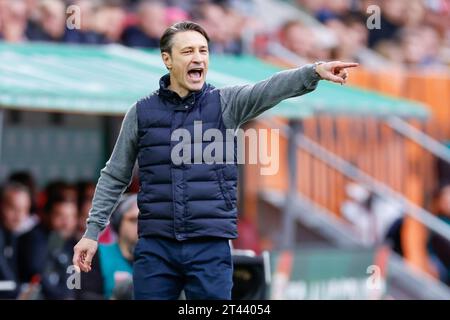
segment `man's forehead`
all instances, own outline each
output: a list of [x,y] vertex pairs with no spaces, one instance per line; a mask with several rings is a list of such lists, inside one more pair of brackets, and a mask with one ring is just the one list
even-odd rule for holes
[[187,31],[183,32],[180,32],[174,35],[173,39],[173,47],[176,48],[180,49],[186,47],[196,47],[207,46],[208,44],[206,39],[203,35],[196,31]]

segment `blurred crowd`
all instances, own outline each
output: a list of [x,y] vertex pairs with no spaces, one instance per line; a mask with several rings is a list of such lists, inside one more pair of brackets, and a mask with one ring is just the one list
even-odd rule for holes
[[[443,69],[450,67],[450,0],[231,0],[44,0],[0,0],[0,40],[9,42],[40,41],[91,44],[119,43],[130,47],[147,48],[158,48],[160,37],[167,26],[182,20],[192,20],[200,23],[209,33],[211,40],[211,53],[239,54],[252,54],[263,57],[273,57],[283,63],[296,65],[319,60],[355,60],[369,68],[394,68]],[[75,18],[79,9],[80,19]],[[79,29],[73,27],[79,21]]]
[[50,183],[42,190],[38,192],[32,176],[26,172],[18,172],[11,175],[2,186],[0,197],[0,298],[15,299],[132,299],[132,264],[134,247],[137,241],[137,223],[138,211],[136,194],[132,193],[134,184],[131,185],[128,191],[120,200],[111,218],[111,222],[99,237],[99,248],[92,265],[94,269],[88,274],[76,274],[72,265],[73,247],[85,232],[86,221],[95,191],[95,183],[87,181],[82,181],[76,184],[69,184],[63,181],[55,181]]
[[[131,183],[111,214],[110,222],[98,238],[99,248],[92,261],[92,270],[88,273],[77,274],[72,266],[73,249],[78,240],[85,234],[87,220],[95,191],[95,181],[82,181],[72,184],[62,181],[52,181],[39,191],[32,175],[24,170],[11,174],[0,187],[0,299],[19,299],[23,300],[52,299],[100,300],[105,299],[130,300],[133,296],[132,268],[134,257],[134,249],[138,240],[137,227],[139,210],[137,204],[138,178],[134,176]],[[256,228],[244,218],[239,223],[239,231],[242,235],[239,240],[234,241],[233,248],[252,250],[259,254],[261,250]]]

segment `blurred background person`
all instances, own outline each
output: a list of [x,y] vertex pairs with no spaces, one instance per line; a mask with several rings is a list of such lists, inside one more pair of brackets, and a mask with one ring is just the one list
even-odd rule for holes
[[61,0],[42,0],[38,3],[37,18],[36,22],[30,25],[27,31],[27,35],[30,40],[38,41],[64,42],[66,31],[66,4]]
[[84,286],[78,295],[78,299],[86,299],[103,297],[106,299],[132,299],[133,292],[132,281],[132,265],[134,258],[134,249],[138,240],[137,231],[137,222],[139,213],[136,194],[124,194],[121,198],[111,217],[111,225],[113,230],[117,235],[117,241],[111,244],[99,244],[99,254],[94,256],[92,264],[92,270],[88,273],[82,273],[81,282],[89,287]]
[[167,26],[166,21],[166,12],[167,8],[164,2],[153,0],[146,0],[139,2],[137,9],[137,22],[135,26],[128,27],[124,32],[122,39],[124,45],[132,47],[155,48],[159,48],[159,40],[164,31]]
[[309,28],[298,20],[292,20],[283,24],[278,33],[278,41],[271,44],[269,51],[272,55],[276,55],[287,62],[299,65],[311,62],[315,53],[315,47],[316,47],[314,35]]
[[[285,65],[299,65],[310,61],[340,59],[356,60],[369,69],[378,70],[382,68],[387,70],[412,68],[420,70],[439,71],[450,66],[450,13],[447,0],[426,1],[418,0],[356,0],[298,0],[290,4],[278,1],[181,1],[143,0],[139,1],[121,0],[0,0],[0,41],[14,42],[35,41],[49,41],[91,44],[119,43],[127,46],[141,48],[157,48],[159,39],[165,27],[179,20],[192,20],[203,25],[211,35],[210,52],[234,55],[254,54]],[[77,5],[81,11],[81,29],[69,29],[65,23],[72,13],[64,11],[70,5]],[[373,4],[380,8],[380,28],[369,28],[365,25],[373,12],[367,12],[367,8]],[[266,11],[275,12],[269,23]]]
[[[69,43],[92,44],[102,44],[107,42],[104,35],[98,32],[95,27],[96,21],[96,14],[102,7],[102,0],[75,0],[69,4],[78,7],[78,11],[68,11],[69,14],[73,15],[67,17],[72,23],[76,21],[80,23],[80,25],[70,29],[66,27],[64,38],[64,41]],[[75,21],[79,17],[73,16],[79,12],[80,13],[79,20]],[[117,20],[111,20],[112,24]]]
[[17,276],[15,270],[13,270],[10,261],[8,261],[8,257],[4,254],[8,247],[5,243],[5,236],[3,228],[0,227],[0,282],[5,283],[10,283],[10,288],[3,287],[0,291],[0,299],[15,299],[17,296],[19,291],[18,288]]
[[38,218],[34,215],[31,214],[31,203],[32,203],[30,191],[25,185],[12,181],[13,182],[8,182],[4,185],[2,195],[2,224],[6,231],[16,236],[19,236],[33,228],[38,222]]
[[17,294],[19,290],[19,268],[21,265],[18,256],[18,244],[20,236],[30,230],[36,224],[36,220],[31,217],[30,213],[31,203],[31,199],[29,191],[25,186],[16,182],[8,182],[3,186],[1,194],[0,231],[0,253],[2,257],[0,262],[1,268],[1,272],[0,276],[5,280],[13,281],[16,285],[16,289],[12,292],[6,292],[6,297],[11,298]]
[[93,21],[93,28],[95,32],[101,35],[102,42],[109,43],[120,43],[122,35],[127,23],[127,14],[124,6],[123,5],[123,1],[117,0],[103,0],[98,7],[94,14]]
[[45,188],[44,192],[41,194],[40,203],[41,208],[43,208],[55,200],[60,199],[64,199],[76,202],[78,198],[76,186],[70,184],[63,180],[55,180],[50,182],[49,182]]
[[373,69],[377,70],[384,69],[392,69],[392,64],[386,59],[376,52],[368,48],[368,41],[369,31],[366,25],[366,18],[356,13],[350,13],[340,18],[333,17],[326,20],[325,25],[331,30],[338,40],[336,46],[331,51],[331,55],[332,59],[345,61],[346,60],[354,60],[364,65],[369,69]]
[[68,272],[71,261],[70,257],[73,253],[73,247],[76,243],[77,215],[78,217],[76,202],[69,198],[59,197],[61,198],[49,198],[45,208],[42,224],[21,236],[18,247],[19,265],[19,277],[22,283],[28,284],[33,281],[38,281],[41,287],[40,298],[51,299],[70,299],[74,298],[74,291],[67,287],[67,280],[70,275]]
[[380,0],[372,4],[379,5],[381,14],[380,18],[380,22],[381,28],[373,28],[369,30],[369,36],[368,43],[370,48],[375,47],[380,41],[393,39],[396,34],[401,28],[405,22],[405,12],[409,3],[409,0]]
[[9,1],[11,0],[0,0],[0,39],[5,41],[15,43],[19,42],[23,42],[27,40],[26,34],[28,17],[27,12],[27,6],[24,0]]
[[37,203],[38,189],[35,180],[33,176],[30,172],[26,171],[16,171],[18,172],[14,172],[8,177],[7,181],[12,182],[16,182],[23,185],[27,187],[30,194],[31,200],[31,206],[30,211],[34,214],[38,212]]
[[238,55],[243,53],[243,46],[240,37],[242,22],[242,18],[238,13],[228,6],[205,2],[198,5],[193,12],[194,20],[197,20],[205,29],[208,33],[210,40],[209,46],[210,52],[217,54],[231,54]]
[[403,62],[406,67],[420,70],[427,69],[434,69],[438,70],[443,68],[444,66],[439,57],[439,49],[441,44],[441,40],[437,32],[432,28],[428,26],[421,26],[419,27],[414,27],[402,29],[400,38],[401,46],[403,53]]

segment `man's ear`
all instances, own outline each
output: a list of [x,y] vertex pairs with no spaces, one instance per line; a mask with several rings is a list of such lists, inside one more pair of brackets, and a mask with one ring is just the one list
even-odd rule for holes
[[171,55],[167,52],[163,52],[161,53],[162,59],[167,69],[170,71],[172,67],[172,62]]

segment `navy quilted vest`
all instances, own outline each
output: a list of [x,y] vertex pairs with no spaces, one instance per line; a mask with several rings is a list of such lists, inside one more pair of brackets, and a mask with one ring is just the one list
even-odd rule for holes
[[190,161],[178,163],[172,162],[171,153],[181,140],[171,141],[172,134],[177,128],[189,131],[191,139],[184,141],[190,150],[201,147],[203,151],[212,142],[195,139],[194,121],[201,121],[202,136],[205,131],[212,128],[220,130],[225,139],[227,130],[223,124],[219,90],[205,83],[201,91],[191,93],[183,99],[173,92],[167,89],[170,80],[168,74],[160,79],[160,89],[137,103],[138,133],[138,157],[140,188],[138,196],[138,205],[140,212],[138,226],[139,236],[160,236],[184,240],[197,237],[211,236],[231,239],[237,237],[237,229],[236,225],[237,211],[236,205],[237,185],[236,146],[234,142],[234,157],[231,162],[226,163],[226,154],[224,150],[222,163],[196,163],[194,158],[195,152],[191,152]]

